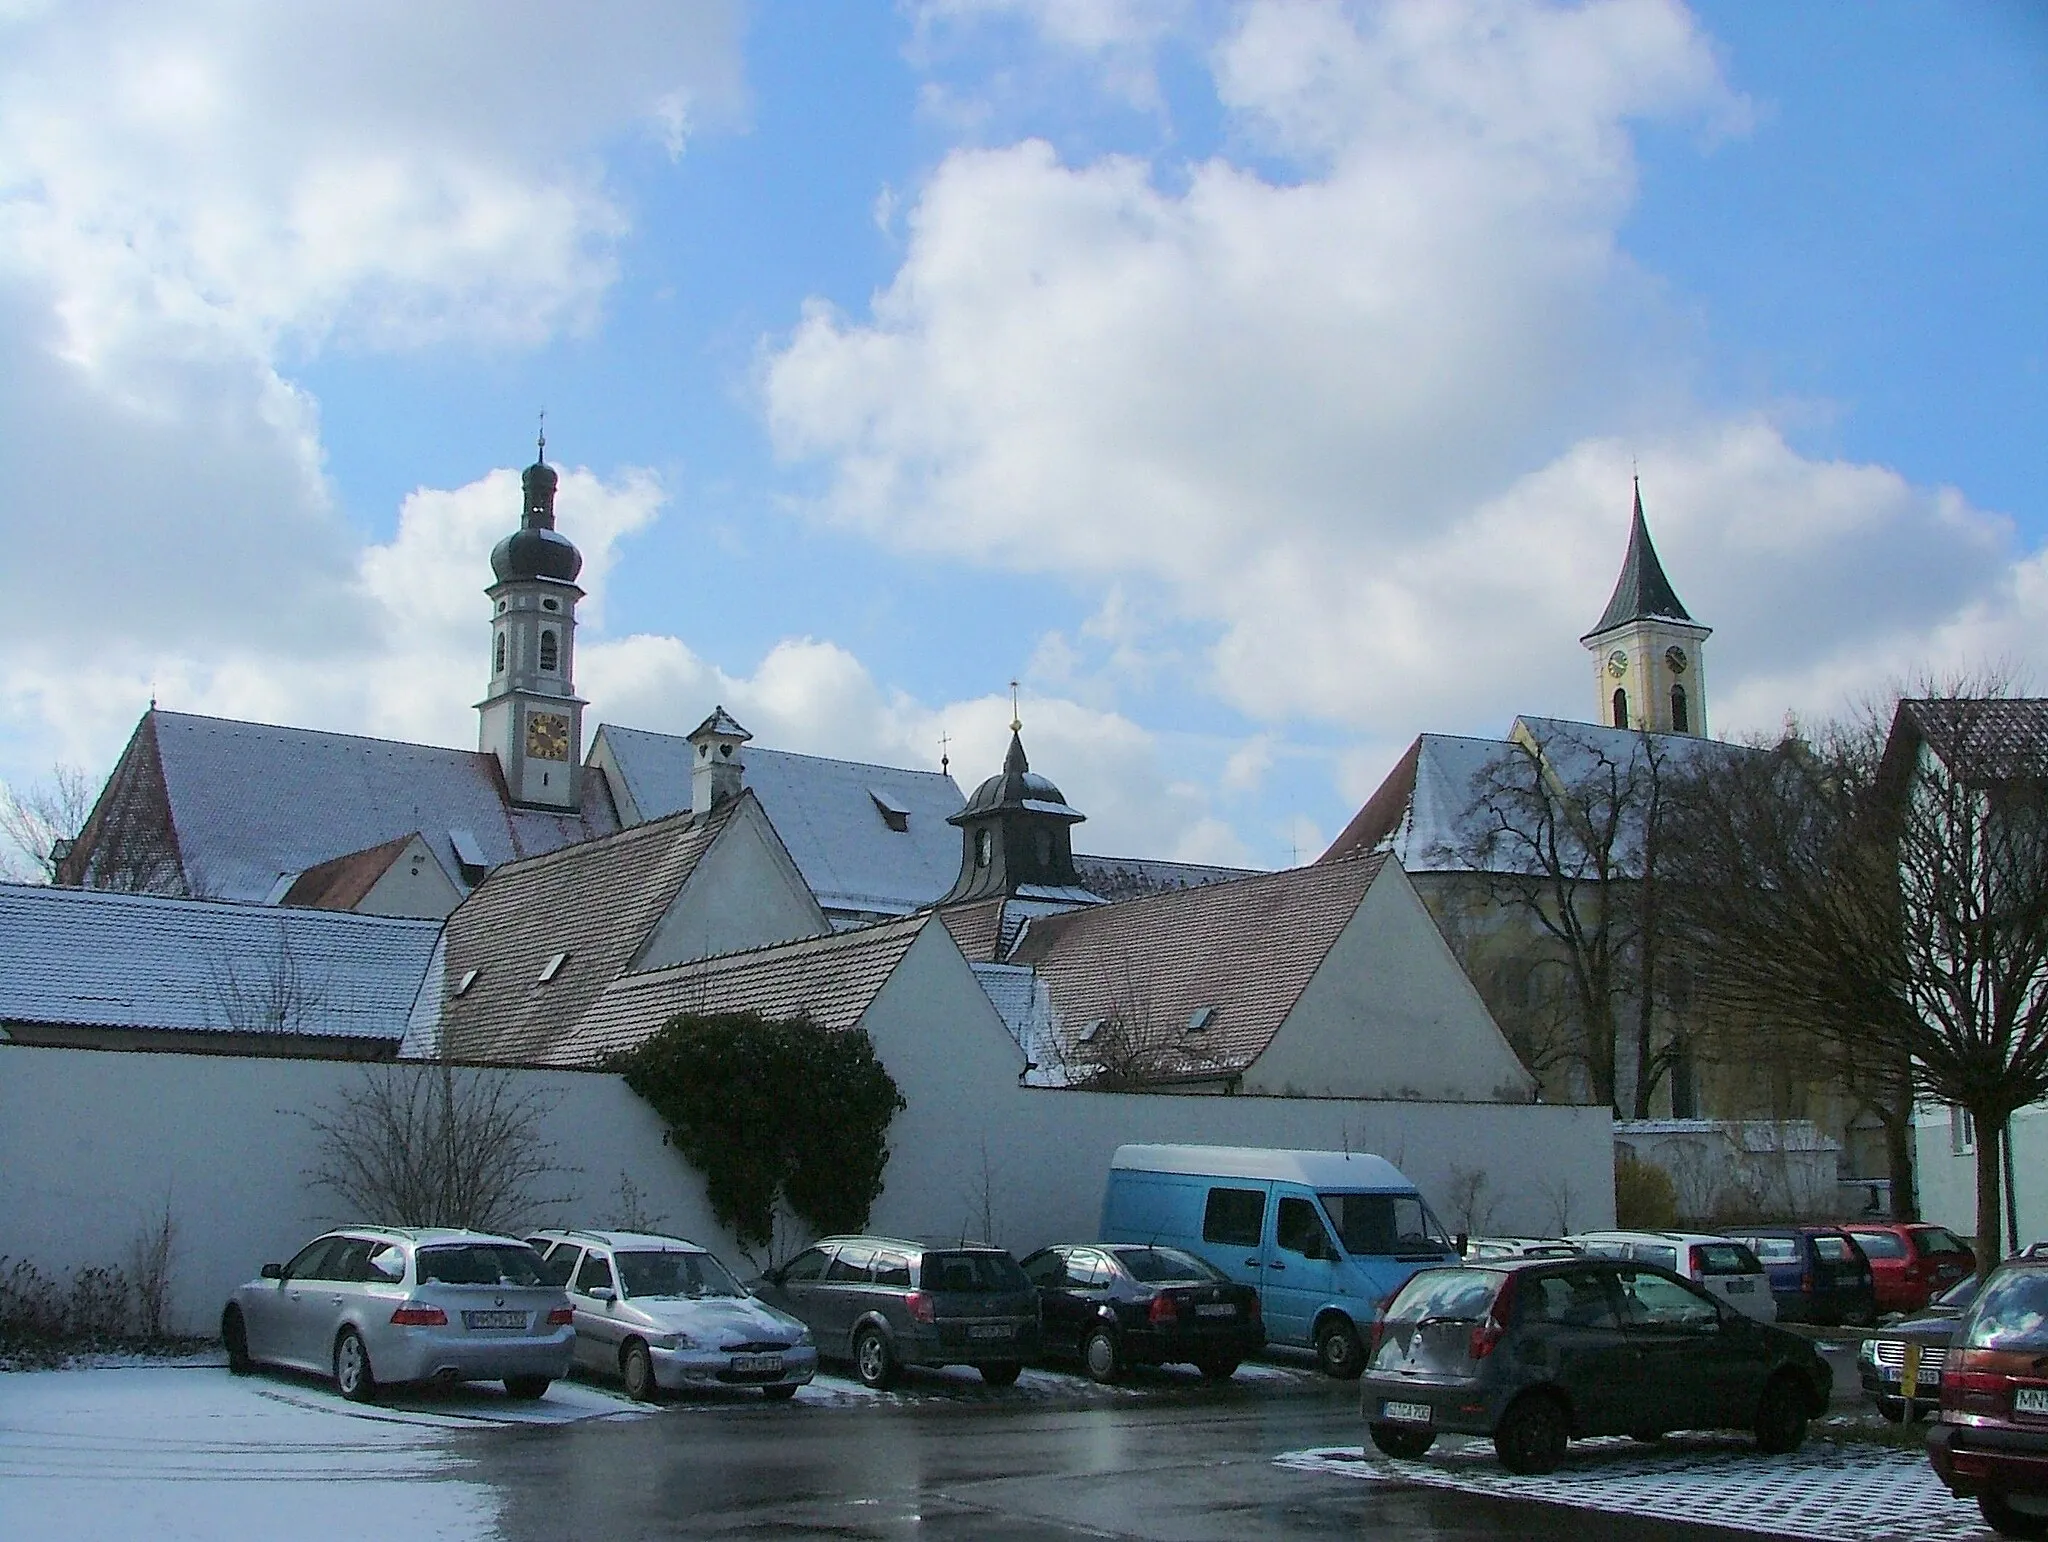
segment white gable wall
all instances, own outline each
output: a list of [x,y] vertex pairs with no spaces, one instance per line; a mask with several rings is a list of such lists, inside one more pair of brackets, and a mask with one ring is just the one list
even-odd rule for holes
[[829,932],[830,928],[811,891],[775,835],[758,803],[748,798],[701,857],[638,956],[632,968],[644,970]]
[[1387,1099],[1528,1101],[1535,1082],[1497,1026],[1397,862],[1386,863],[1268,1047],[1246,1070],[1239,1087],[1245,1093]]
[[415,833],[398,858],[382,874],[354,909],[357,913],[420,919],[443,919],[462,901],[462,892],[448,876],[425,841]]

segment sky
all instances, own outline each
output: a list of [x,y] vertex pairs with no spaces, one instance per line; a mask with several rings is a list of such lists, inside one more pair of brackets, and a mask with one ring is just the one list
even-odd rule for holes
[[1993,668],[2048,689],[2048,5],[1881,0],[1860,8],[1707,1],[903,0],[898,4],[462,3],[0,2],[0,572],[0,781],[26,788],[64,763],[102,778],[152,698],[168,709],[470,746],[488,671],[488,548],[512,526],[543,410],[564,528],[586,555],[577,660],[588,720],[684,733],[722,703],[767,746],[952,771],[966,788],[999,766],[1017,685],[1031,760],[1088,814],[1081,850],[1275,867],[1316,856],[1419,732],[1501,735],[1516,715],[1594,716],[1594,665],[1577,640],[1599,615],[1623,557],[1634,477],[1674,587],[1703,624],[1709,730],[1730,737],[1826,717],[1908,678]]

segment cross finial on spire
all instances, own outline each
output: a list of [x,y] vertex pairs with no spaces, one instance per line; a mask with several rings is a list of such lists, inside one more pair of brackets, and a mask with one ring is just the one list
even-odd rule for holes
[[1018,703],[1019,682],[1014,679],[1010,683],[1010,688],[1012,699],[1013,715],[1010,726],[1014,734],[1021,731],[1021,716]]
[[950,774],[950,768],[949,751],[950,739],[948,734],[942,731],[939,740],[941,748],[941,766],[942,774]]
[[545,409],[541,409],[539,415],[539,430],[538,439],[537,462],[545,464]]

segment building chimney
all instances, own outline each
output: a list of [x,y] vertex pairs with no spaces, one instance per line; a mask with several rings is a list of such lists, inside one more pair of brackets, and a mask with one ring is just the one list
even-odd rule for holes
[[738,796],[745,783],[740,747],[752,737],[720,705],[687,737],[692,749],[691,809],[694,816],[703,817],[716,807]]

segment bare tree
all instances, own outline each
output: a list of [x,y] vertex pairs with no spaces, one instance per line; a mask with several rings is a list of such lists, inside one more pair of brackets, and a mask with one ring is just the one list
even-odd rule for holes
[[231,1029],[247,1033],[302,1033],[317,1025],[323,1013],[336,1005],[331,974],[302,962],[293,945],[288,925],[280,918],[276,952],[257,960],[238,960],[231,954],[220,954],[210,961],[212,1005]]
[[522,1087],[518,1073],[502,1068],[460,1068],[444,1062],[366,1066],[358,1082],[308,1117],[319,1138],[317,1164],[308,1175],[314,1185],[331,1191],[365,1218],[403,1226],[455,1226],[502,1232],[531,1220],[536,1211],[565,1203],[550,1187],[569,1170],[558,1164],[544,1128],[554,1103],[539,1091]]
[[12,855],[0,859],[0,874],[45,883],[56,880],[58,864],[82,830],[93,808],[95,789],[83,769],[59,763],[49,777],[18,790],[0,782],[0,835],[14,850]]
[[1493,1216],[1494,1200],[1490,1175],[1482,1168],[1470,1168],[1452,1165],[1444,1192],[1447,1205],[1459,1234],[1466,1236],[1483,1235],[1489,1228]]

